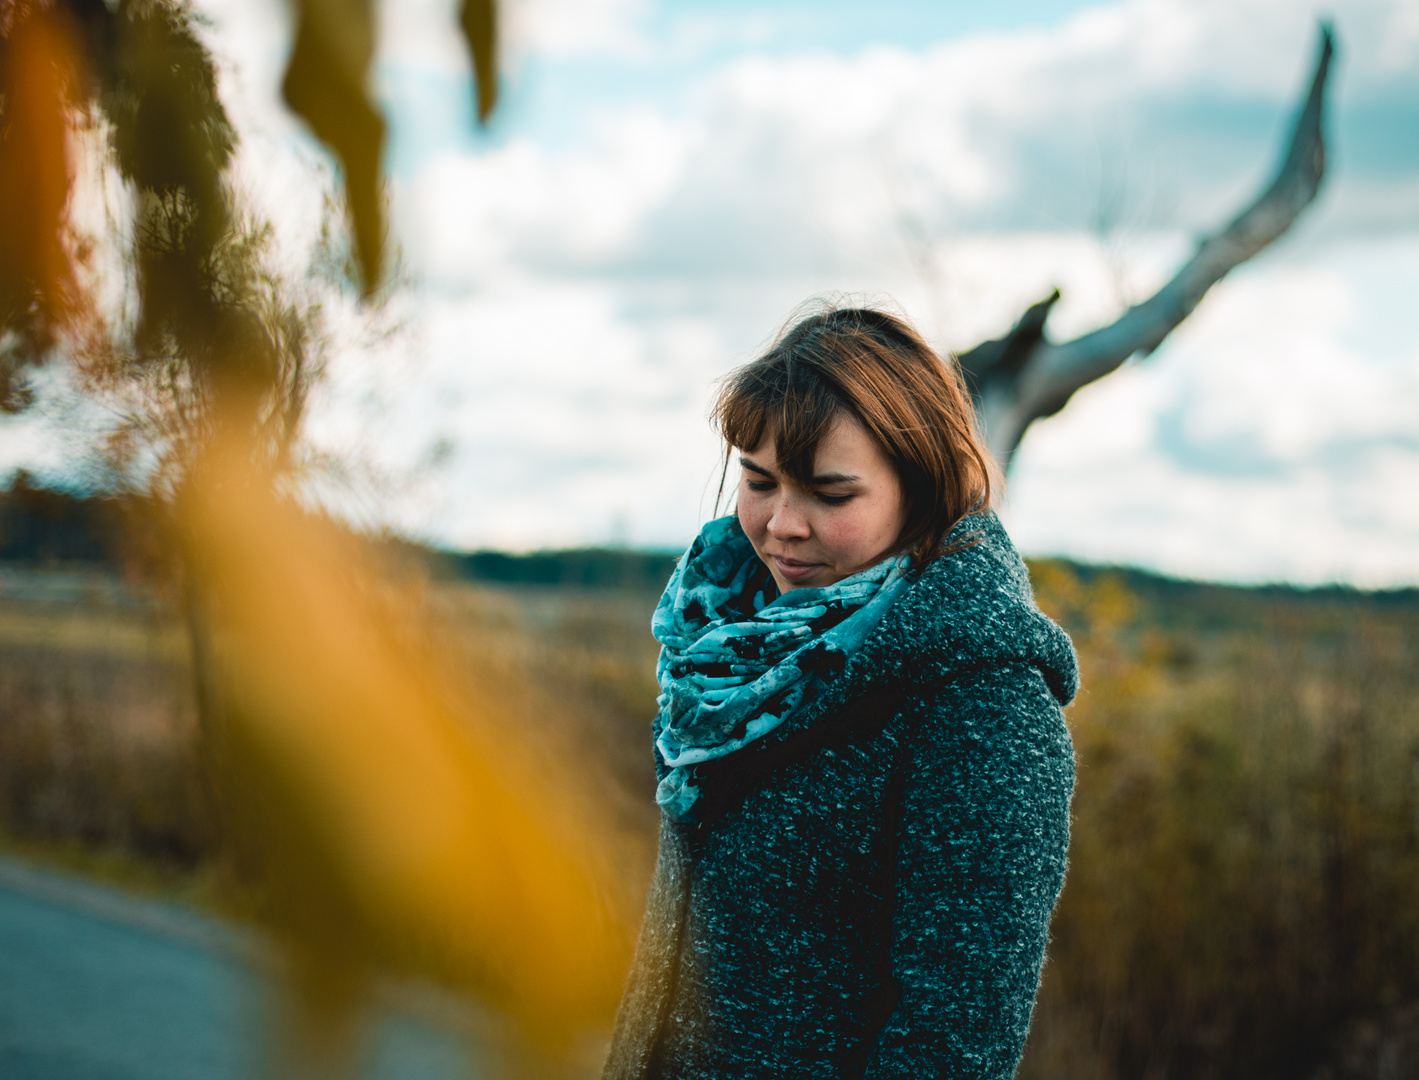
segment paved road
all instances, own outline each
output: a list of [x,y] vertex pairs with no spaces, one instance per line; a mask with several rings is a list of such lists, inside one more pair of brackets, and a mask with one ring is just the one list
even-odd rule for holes
[[[258,947],[252,939],[175,907],[134,899],[88,884],[0,860],[0,1080],[254,1080],[270,1075],[261,1016],[270,1003],[267,984],[243,959]],[[363,1077],[372,1080],[464,1080],[477,1075],[459,1038],[436,1024],[386,1010],[370,1040]]]

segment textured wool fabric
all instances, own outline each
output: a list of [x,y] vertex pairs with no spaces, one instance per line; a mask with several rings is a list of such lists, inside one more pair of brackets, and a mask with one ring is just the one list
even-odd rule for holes
[[818,1078],[1009,1078],[1023,1050],[1053,908],[1064,877],[1074,757],[1061,710],[1077,689],[1077,667],[1068,638],[1034,606],[1025,568],[993,513],[966,518],[951,536],[954,543],[974,533],[978,543],[935,560],[890,608],[835,681],[775,730],[741,751],[701,767],[704,806],[695,825],[662,817],[660,853],[643,928],[604,1073],[607,1080],[694,1080]]
[[732,754],[772,731],[836,677],[907,584],[908,556],[892,556],[826,587],[795,589],[781,595],[734,515],[708,522],[679,562],[652,617],[652,632],[662,646],[656,674],[662,690],[654,726],[656,750],[668,771],[657,787],[656,802],[676,821],[696,820],[700,797],[697,766]]

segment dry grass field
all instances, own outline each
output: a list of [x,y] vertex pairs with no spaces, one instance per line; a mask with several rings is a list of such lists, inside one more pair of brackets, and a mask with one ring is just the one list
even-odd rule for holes
[[[1070,629],[1080,653],[1085,688],[1068,714],[1079,766],[1070,872],[1054,924],[1050,959],[1022,1077],[1312,1077],[1328,1061],[1350,1061],[1336,1076],[1419,1075],[1419,1047],[1407,1033],[1419,994],[1419,596],[1181,586],[1105,574],[1086,582],[1068,566],[1040,562],[1031,567],[1042,605]],[[1400,1072],[1378,1072],[1383,1053]]]
[[[205,786],[194,679],[184,626],[175,613],[98,572],[55,574],[9,570],[0,581],[0,842],[12,850],[62,859],[82,869],[199,888],[201,901],[240,908],[223,864],[221,841]],[[446,581],[415,585],[426,616],[425,631],[443,656],[454,686],[465,671],[471,686],[492,679],[505,689],[526,724],[517,737],[533,752],[579,761],[587,792],[616,835],[618,861],[636,889],[647,880],[655,849],[648,724],[656,693],[653,672],[656,650],[647,625],[656,596],[640,591],[489,587]]]
[[171,614],[103,574],[29,575],[11,573],[0,584],[0,833],[9,847],[56,849],[64,858],[139,875],[188,876],[202,866],[216,842],[196,754],[196,717],[186,635]]
[[[1419,597],[1192,586],[1041,561],[1032,567],[1042,605],[1072,632],[1080,653],[1085,689],[1068,714],[1080,765],[1071,864],[1022,1077],[1026,1080],[1195,1077],[1357,1080],[1419,1070],[1419,981]],[[171,613],[97,575],[50,590],[12,575],[0,578],[0,830],[8,847],[231,905],[220,836],[203,786],[192,678],[181,625]],[[532,752],[573,759],[614,830],[630,888],[642,887],[651,866],[655,828],[647,725],[653,708],[655,650],[646,625],[656,596],[645,590],[483,585],[434,580],[421,592],[430,630],[455,668],[511,686]]]

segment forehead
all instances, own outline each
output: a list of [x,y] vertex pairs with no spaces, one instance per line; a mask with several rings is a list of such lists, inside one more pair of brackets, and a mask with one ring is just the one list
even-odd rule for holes
[[[891,469],[890,461],[877,442],[858,419],[847,413],[841,413],[829,424],[818,442],[813,455],[813,473],[869,474],[883,468]],[[757,447],[741,448],[742,455],[764,468],[775,469],[778,464],[776,432],[767,426]]]

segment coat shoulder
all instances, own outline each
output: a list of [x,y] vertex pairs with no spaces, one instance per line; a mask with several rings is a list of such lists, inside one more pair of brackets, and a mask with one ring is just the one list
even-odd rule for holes
[[950,542],[964,545],[934,560],[885,616],[859,654],[858,673],[873,681],[896,680],[917,686],[945,685],[993,668],[1020,664],[1035,668],[1060,706],[1070,703],[1078,689],[1078,669],[1074,650],[1066,633],[1036,606],[1026,567],[998,518],[990,511],[965,518],[951,534]]

